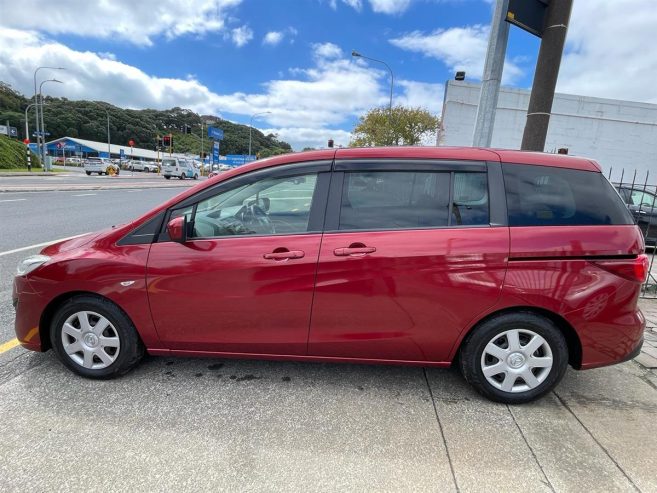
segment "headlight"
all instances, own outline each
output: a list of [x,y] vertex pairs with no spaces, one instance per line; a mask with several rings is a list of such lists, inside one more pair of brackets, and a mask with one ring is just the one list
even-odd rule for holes
[[25,275],[34,270],[45,263],[50,260],[50,257],[43,255],[36,255],[28,257],[20,262],[17,268],[17,275],[21,276]]

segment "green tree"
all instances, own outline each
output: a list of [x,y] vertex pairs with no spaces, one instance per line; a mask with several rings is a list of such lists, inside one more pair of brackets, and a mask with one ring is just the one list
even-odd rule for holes
[[394,106],[391,114],[387,108],[374,108],[360,118],[353,131],[353,138],[349,145],[355,147],[401,145],[417,145],[430,133],[436,131],[441,120],[422,108],[411,108],[400,106]]

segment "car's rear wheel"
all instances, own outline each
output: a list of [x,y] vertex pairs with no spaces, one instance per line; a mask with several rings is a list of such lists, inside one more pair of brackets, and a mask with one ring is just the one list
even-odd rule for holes
[[126,314],[117,306],[108,300],[92,296],[75,296],[66,301],[58,310],[52,320],[50,331],[51,343],[59,359],[72,371],[85,377],[102,379],[115,377],[125,373],[134,367],[144,355],[145,350],[134,326]]
[[185,178],[184,172],[183,174],[181,174],[179,178],[180,180],[184,180]]
[[151,170],[147,167],[144,167],[143,171],[146,173],[149,173],[150,171]]
[[195,180],[199,179],[198,178],[198,174],[195,174],[193,178]]
[[164,178],[168,180],[172,177],[169,176],[166,176],[165,174]]
[[90,171],[86,171],[86,173],[89,177],[91,174],[91,172]]
[[503,314],[489,319],[476,328],[466,339],[461,349],[460,366],[465,379],[482,394],[492,400],[509,404],[516,404],[528,402],[542,396],[556,386],[565,373],[568,362],[568,348],[565,338],[559,329],[551,320],[530,312],[516,312]]

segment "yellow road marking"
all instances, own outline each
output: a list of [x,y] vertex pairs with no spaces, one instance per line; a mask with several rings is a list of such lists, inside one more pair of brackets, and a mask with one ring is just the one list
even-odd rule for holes
[[18,338],[14,338],[2,344],[0,344],[0,354],[1,354],[14,348],[20,345],[20,342],[16,339]]

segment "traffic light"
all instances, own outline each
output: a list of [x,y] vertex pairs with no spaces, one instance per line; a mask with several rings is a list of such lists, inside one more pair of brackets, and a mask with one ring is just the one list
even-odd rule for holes
[[328,148],[333,148],[334,146],[334,141],[333,139],[329,139],[328,142]]
[[169,135],[165,135],[163,138],[163,145],[167,147],[170,146],[171,142],[171,136]]
[[184,133],[186,134],[190,134],[192,133],[192,129],[190,125],[185,124],[184,127]]
[[163,140],[158,134],[156,141],[156,149],[154,150],[158,151],[162,150],[163,144]]

